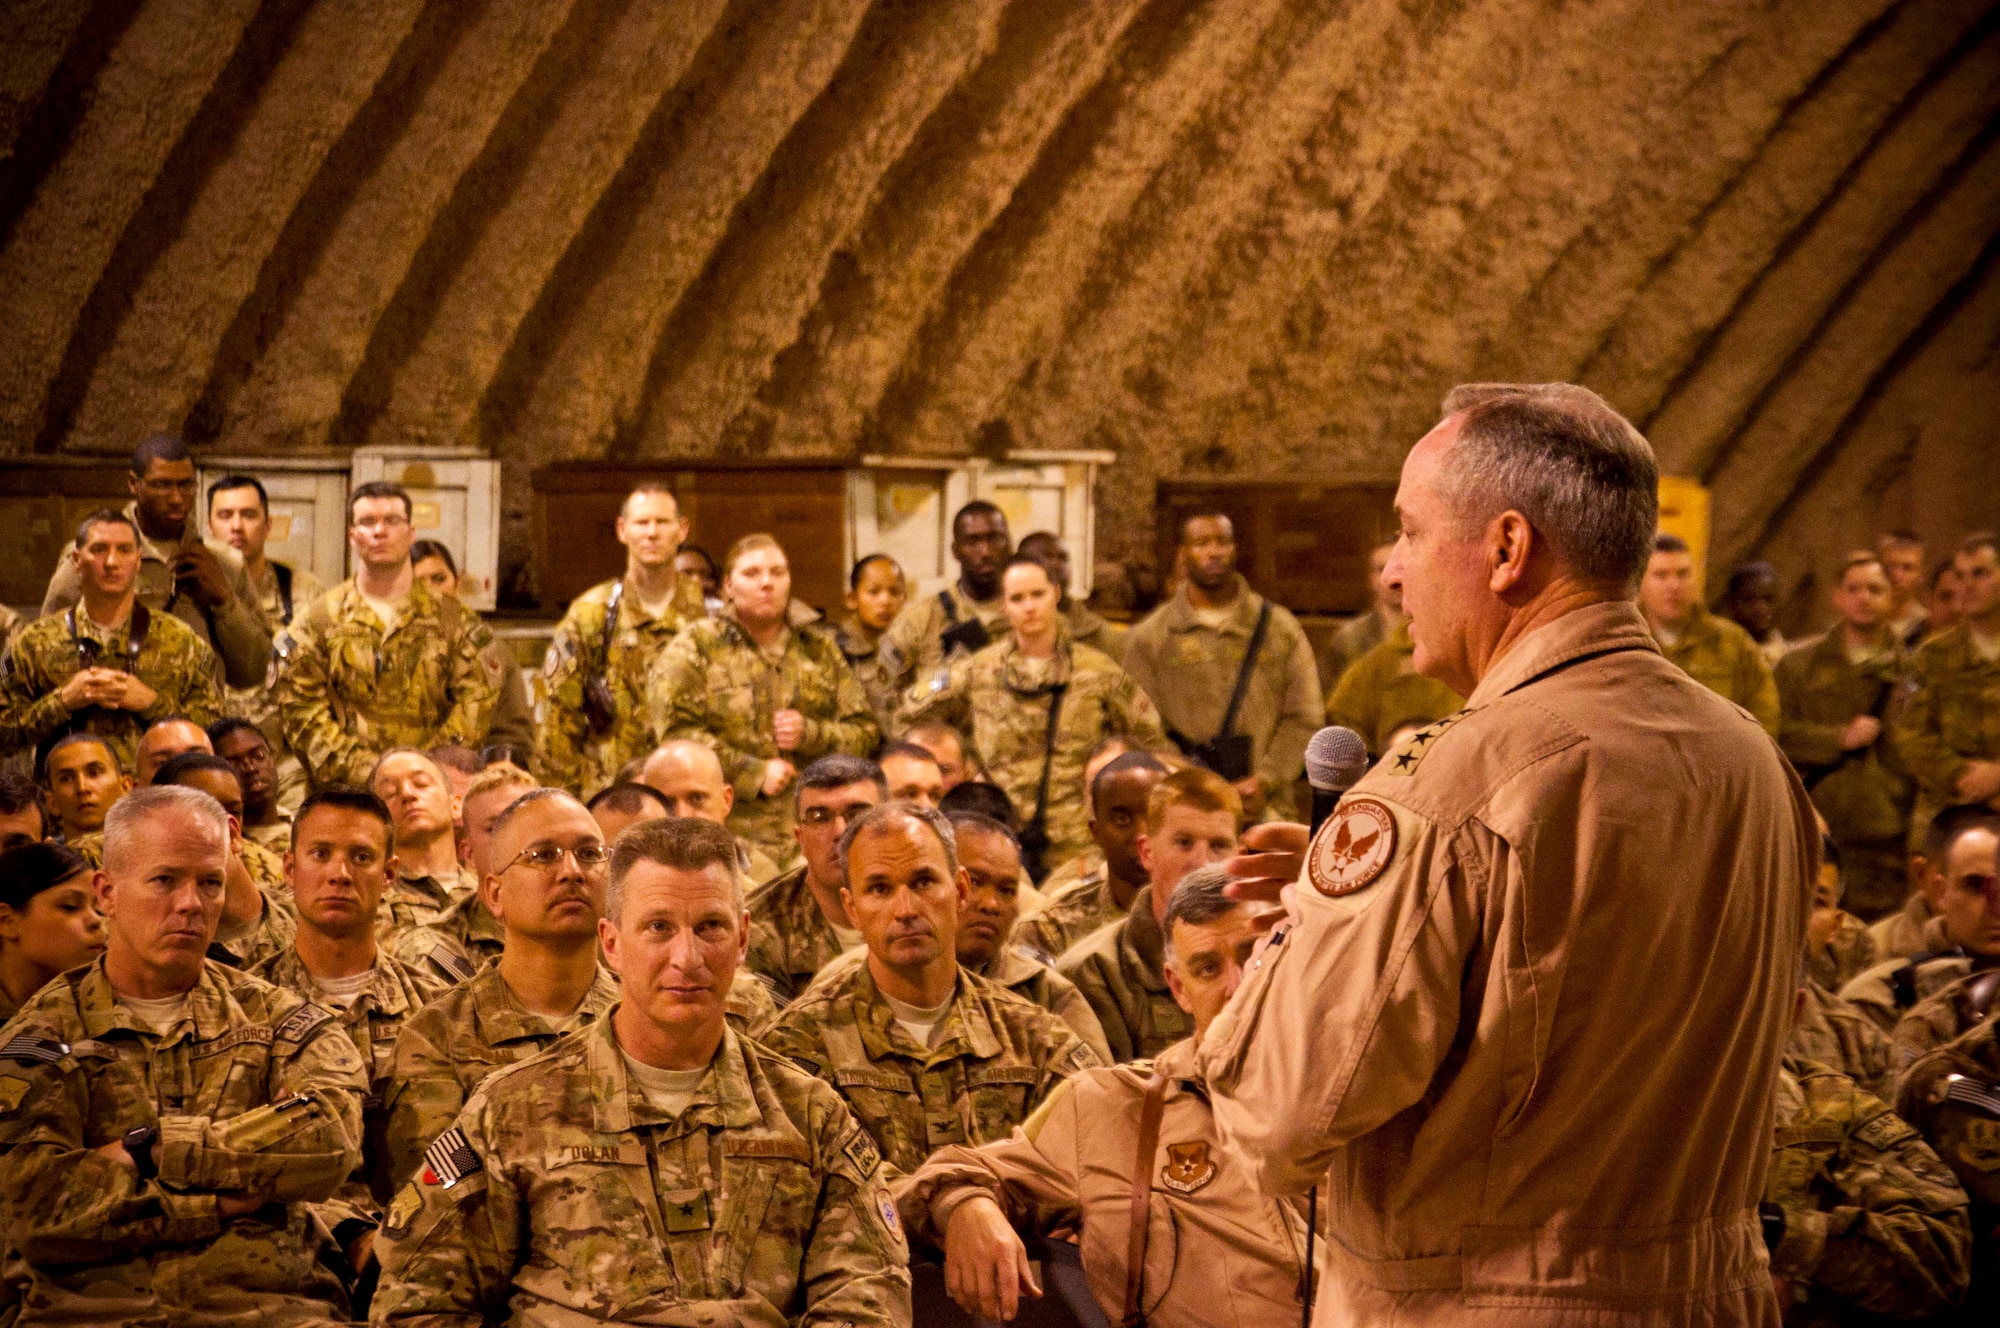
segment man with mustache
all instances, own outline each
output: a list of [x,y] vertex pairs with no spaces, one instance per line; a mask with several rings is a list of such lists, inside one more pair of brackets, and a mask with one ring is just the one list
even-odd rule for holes
[[764,1041],[834,1083],[893,1168],[907,1173],[940,1146],[1004,1139],[1068,1075],[1102,1062],[1086,1043],[1055,1015],[960,967],[954,948],[960,907],[969,888],[951,827],[941,814],[917,804],[893,801],[860,813],[842,834],[836,849],[843,905],[865,938],[867,961],[827,972],[786,1010]]
[[108,817],[104,866],[94,884],[107,925],[106,952],[89,966],[69,971],[30,999],[0,1041],[0,1224],[7,1250],[0,1278],[0,1305],[32,1307],[23,1322],[340,1324],[352,1317],[343,1285],[321,1264],[305,1206],[330,1198],[360,1159],[362,1068],[331,1010],[204,958],[221,916],[229,838],[226,816],[212,796],[186,787],[146,787],[126,795]]
[[495,821],[489,853],[493,865],[480,883],[481,896],[506,933],[500,960],[420,1011],[398,1037],[394,1069],[386,1098],[392,1176],[406,1178],[489,1073],[544,1050],[564,1034],[589,1025],[617,1000],[617,982],[598,965],[597,922],[602,915],[609,854],[596,822],[582,803],[562,790],[540,788],[521,795]]

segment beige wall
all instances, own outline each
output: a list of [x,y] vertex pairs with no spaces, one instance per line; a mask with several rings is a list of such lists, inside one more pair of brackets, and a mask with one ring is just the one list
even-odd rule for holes
[[41,0],[8,6],[0,74],[0,453],[115,453],[160,427],[234,453],[418,442],[479,445],[508,461],[506,559],[524,556],[529,468],[558,458],[851,457],[867,452],[959,454],[1004,446],[1116,449],[1122,459],[1099,483],[1101,549],[1145,552],[1159,477],[1386,479],[1457,380],[1569,377],[1601,389],[1650,433],[1667,468],[1715,489],[1715,571],[1754,553],[1776,559],[1792,587],[1886,524],[1912,524],[1937,539],[2000,518],[1989,433],[1997,401],[2000,42],[1987,3],[1703,0],[1408,5],[1391,0],[1103,0],[1074,6],[991,0],[530,0],[467,5],[395,0],[150,0],[127,6]]

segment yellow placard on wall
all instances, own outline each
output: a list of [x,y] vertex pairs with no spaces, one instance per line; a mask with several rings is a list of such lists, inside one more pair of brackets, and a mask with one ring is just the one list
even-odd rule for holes
[[1659,531],[1679,536],[1689,545],[1698,578],[1703,574],[1710,535],[1710,492],[1697,481],[1688,477],[1661,475],[1659,482]]

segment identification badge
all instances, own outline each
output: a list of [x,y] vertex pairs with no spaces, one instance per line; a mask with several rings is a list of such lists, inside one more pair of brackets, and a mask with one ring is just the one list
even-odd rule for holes
[[663,1193],[662,1213],[667,1232],[671,1234],[690,1233],[710,1229],[711,1219],[707,1193],[699,1190],[672,1190]]

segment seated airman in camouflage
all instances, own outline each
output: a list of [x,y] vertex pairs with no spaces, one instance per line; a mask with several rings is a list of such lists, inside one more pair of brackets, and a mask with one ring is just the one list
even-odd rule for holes
[[[639,781],[662,796],[669,816],[705,819],[725,824],[736,801],[736,791],[725,778],[715,749],[690,739],[674,739],[663,743],[647,755]],[[738,834],[738,870],[750,889],[780,875],[778,863],[765,851]]]
[[205,752],[190,752],[171,758],[154,773],[152,785],[192,787],[215,798],[230,818],[231,852],[228,864],[223,915],[208,957],[232,967],[250,969],[289,946],[297,929],[296,914],[282,859],[241,835],[242,796],[237,775],[228,762]]
[[377,920],[378,935],[391,952],[409,963],[434,963],[440,976],[455,982],[470,976],[473,967],[461,947],[444,947],[458,962],[432,957],[438,946],[435,932],[405,941],[407,935],[442,922],[464,898],[476,892],[479,879],[460,863],[455,826],[458,803],[448,775],[428,754],[402,747],[383,756],[370,774],[367,787],[388,806],[394,819],[398,858],[397,871]]
[[1896,1112],[1918,1129],[1968,1193],[1973,1236],[1972,1285],[1955,1323],[1988,1324],[2000,1313],[2000,1020],[1988,1019],[1955,1040],[1924,1055],[1902,1076],[1896,1100]]
[[1917,788],[1909,826],[1912,843],[1923,843],[1928,820],[1941,808],[1961,804],[2000,807],[2000,654],[1995,648],[2000,639],[2000,537],[1989,531],[1966,536],[1954,554],[1954,575],[1962,617],[1958,624],[1924,641],[1910,656],[1910,674],[1892,717],[1895,750]]
[[0,660],[0,755],[19,749],[33,750],[59,733],[85,731],[101,736],[123,770],[135,767],[137,742],[149,724],[166,716],[183,715],[202,725],[220,718],[222,704],[214,655],[194,631],[173,614],[148,608],[138,599],[140,558],[137,527],[130,518],[104,509],[83,519],[65,561],[77,571],[81,599],[22,629]]
[[1939,813],[1927,828],[1927,857],[1940,879],[1935,884],[1940,914],[1925,926],[1925,950],[1907,959],[1886,961],[1856,976],[1839,994],[1893,1036],[1905,1013],[1970,974],[2000,967],[2000,899],[1996,899],[1995,863],[2000,844],[2000,813],[1982,806],[1950,807]]
[[14,1323],[302,1324],[343,1322],[350,1316],[345,1289],[326,1266],[307,1205],[328,1200],[359,1161],[362,1067],[332,1011],[203,957],[222,915],[228,820],[212,798],[189,788],[152,786],[129,793],[111,813],[97,892],[108,927],[103,957],[48,984],[0,1032],[0,1232],[5,1232],[0,1295]]
[[382,952],[375,937],[375,917],[394,867],[393,823],[379,799],[364,790],[332,785],[309,794],[294,819],[295,846],[287,861],[299,921],[294,943],[256,968],[256,975],[333,1012],[356,1047],[368,1078],[362,1113],[364,1150],[361,1166],[339,1194],[328,1224],[357,1269],[365,1262],[366,1236],[400,1178],[389,1175],[386,1100],[396,1040],[404,1024],[424,1005],[447,990],[437,979]]
[[180,755],[191,753],[213,754],[213,747],[204,727],[180,715],[169,715],[152,722],[142,734],[135,750],[134,784],[143,785],[155,783],[155,775],[166,762]]
[[495,963],[504,947],[504,931],[489,909],[476,885],[493,867],[489,852],[493,826],[508,806],[537,786],[532,776],[510,763],[500,762],[473,776],[461,801],[456,847],[460,866],[455,900],[436,920],[399,933],[386,943],[389,952],[402,961],[424,969],[450,986]]
[[494,865],[480,885],[484,900],[506,933],[501,959],[428,1005],[403,1025],[387,1096],[390,1173],[397,1182],[408,1178],[431,1143],[447,1128],[482,1081],[496,1070],[540,1052],[562,1035],[592,1023],[617,1000],[617,982],[598,964],[597,921],[602,914],[609,851],[585,806],[561,790],[539,789],[523,794],[503,812],[493,828],[490,850]]
[[572,601],[556,628],[543,662],[546,696],[536,747],[536,774],[587,799],[616,781],[622,766],[645,755],[652,743],[652,719],[645,702],[650,667],[684,626],[706,616],[700,580],[677,569],[676,556],[688,530],[674,496],[663,483],[641,483],[626,497],[615,525],[618,541],[628,549],[623,577],[595,585]]
[[1013,933],[1012,942],[1029,947],[1052,962],[1080,940],[1105,925],[1124,917],[1136,895],[1149,883],[1149,874],[1138,854],[1138,844],[1145,831],[1148,801],[1153,788],[1169,773],[1166,766],[1150,753],[1125,751],[1092,771],[1087,770],[1089,829],[1095,848],[1055,871],[1043,885],[1044,901],[1039,909],[1020,918]]
[[384,752],[404,745],[423,749],[456,742],[475,748],[483,744],[497,699],[502,670],[489,629],[477,613],[415,579],[410,555],[414,539],[411,498],[400,486],[378,482],[359,485],[348,498],[348,534],[358,573],[300,609],[274,646],[280,660],[273,699],[287,741],[315,783],[365,783]]
[[864,934],[867,962],[824,974],[784,1011],[764,1042],[817,1072],[837,1088],[895,1169],[910,1171],[939,1146],[1004,1139],[1070,1073],[1102,1063],[1089,1046],[1055,1015],[960,967],[954,950],[959,911],[967,886],[950,825],[939,813],[913,804],[892,802],[863,812],[843,833],[837,845],[844,906]]
[[1893,1095],[1895,1080],[1889,1039],[1873,1021],[1808,975],[1801,986],[1802,1001],[1786,1045],[1786,1054],[1837,1069],[1867,1091],[1886,1100]]
[[[229,761],[238,774],[245,802],[244,835],[279,856],[289,850],[290,816],[281,801],[280,775],[270,739],[254,723],[239,717],[227,716],[209,727],[208,735],[215,754]],[[298,778],[299,792],[303,793],[303,775]]]
[[1788,1322],[1851,1322],[1857,1313],[1909,1320],[1943,1311],[1961,1299],[1968,1283],[1971,1239],[1965,1192],[1916,1130],[1844,1074],[1787,1054],[1782,1062],[1776,1093],[1775,1144],[1762,1207],[1773,1280]]
[[748,937],[732,836],[707,820],[676,818],[642,823],[617,842],[600,936],[608,961],[622,974],[624,996],[606,1017],[484,1082],[391,1206],[380,1249],[384,1273],[374,1306],[375,1323],[788,1324],[825,1328],[910,1324],[907,1254],[878,1153],[833,1089],[730,1029],[724,1007]]
[[111,745],[98,734],[77,731],[54,741],[42,761],[41,772],[54,824],[49,837],[57,837],[96,867],[102,859],[96,848],[86,848],[84,840],[94,845],[101,840],[101,830],[111,806],[134,786]]
[[1830,838],[1822,837],[1822,852],[1808,922],[1807,964],[1811,975],[1830,990],[1838,991],[1845,983],[1879,962],[1872,936],[1861,919],[1841,907],[1844,887],[1841,849]]
[[1138,843],[1139,860],[1148,870],[1150,883],[1137,894],[1125,915],[1087,935],[1057,960],[1056,970],[1082,990],[1104,1028],[1114,1059],[1123,1062],[1154,1055],[1192,1033],[1191,1017],[1172,999],[1164,969],[1164,914],[1173,889],[1193,870],[1234,856],[1241,822],[1241,802],[1233,786],[1206,769],[1188,768],[1170,774],[1155,785],[1148,799],[1146,828]]
[[842,901],[843,886],[836,849],[841,834],[860,814],[886,800],[886,783],[880,768],[871,759],[842,755],[821,758],[806,768],[796,783],[794,832],[804,863],[754,890],[749,897],[750,937],[745,967],[769,983],[781,1006],[796,998],[832,959],[863,942]]
[[[1278,911],[1228,899],[1229,874],[1218,866],[1193,871],[1174,891],[1167,918],[1169,980],[1174,998],[1190,1014],[1194,1034],[1153,1060],[1083,1070],[1058,1087],[1043,1107],[1007,1138],[978,1147],[948,1146],[893,1188],[911,1233],[946,1252],[946,1285],[968,1313],[1011,1320],[1021,1295],[1040,1295],[1019,1230],[1043,1237],[1080,1230],[1082,1267],[1098,1305],[1115,1320],[1125,1300],[1135,1171],[1152,1172],[1147,1208],[1155,1224],[1141,1265],[1140,1298],[1152,1328],[1206,1328],[1213,1324],[1277,1325],[1298,1321],[1307,1241],[1305,1205],[1298,1198],[1274,1199],[1259,1194],[1248,1162],[1222,1148],[1194,1052],[1237,987],[1257,936]],[[1161,1077],[1158,1136],[1141,1164],[1141,1114],[1156,1072]],[[1315,1258],[1323,1277],[1329,1252],[1322,1243]]]

